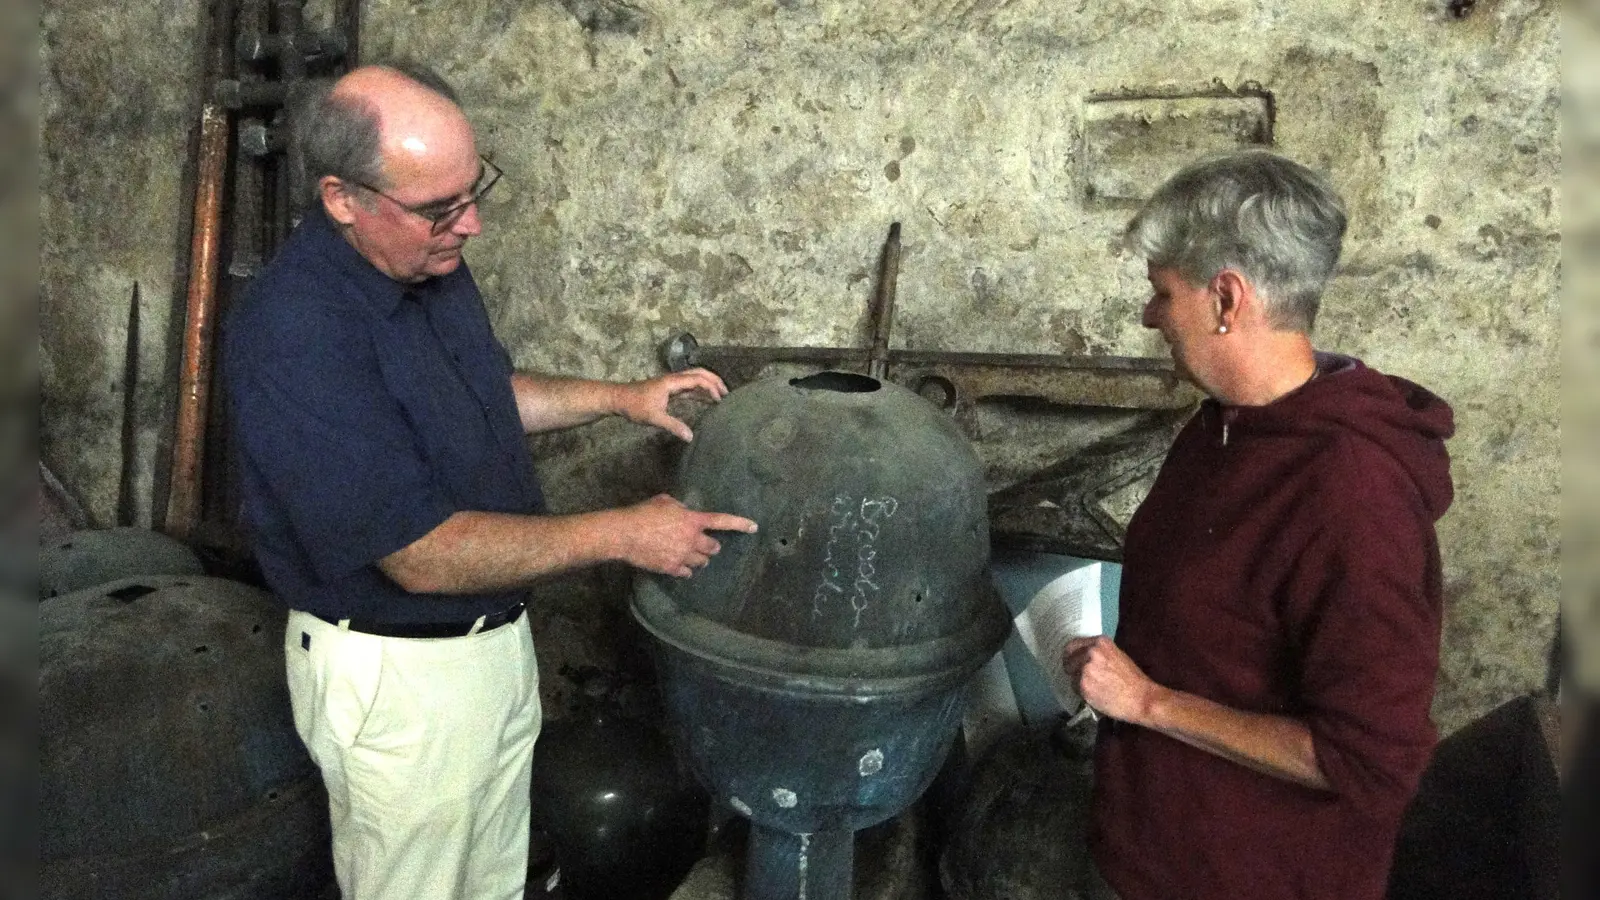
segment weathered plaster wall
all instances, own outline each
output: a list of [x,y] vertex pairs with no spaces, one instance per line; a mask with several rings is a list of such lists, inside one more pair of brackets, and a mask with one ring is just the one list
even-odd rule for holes
[[[1066,4],[1042,0],[722,3],[709,0],[368,0],[363,52],[431,60],[460,87],[483,146],[507,172],[468,257],[488,295],[497,330],[523,368],[627,379],[655,373],[655,345],[673,331],[692,330],[703,343],[861,345],[876,255],[890,221],[905,224],[894,344],[926,349],[1160,355],[1165,349],[1136,322],[1144,296],[1142,266],[1114,248],[1130,205],[1116,198],[1166,174],[1146,171],[1184,146],[1249,136],[1256,97],[1277,148],[1330,171],[1350,202],[1353,222],[1343,271],[1326,298],[1317,341],[1428,385],[1457,406],[1457,504],[1441,525],[1449,608],[1437,715],[1447,729],[1540,682],[1557,604],[1558,419],[1557,8],[1534,0],[1276,3],[1211,0]],[[138,278],[151,323],[170,312],[178,165],[190,100],[180,59],[137,56],[111,67],[149,13],[93,4],[70,12],[46,7],[46,183],[45,254],[46,450],[101,512],[113,487],[115,410],[104,387],[117,378],[129,288]],[[668,453],[635,429],[610,425],[541,442],[553,501],[564,510],[638,498],[661,483]],[[600,640],[575,603],[545,623],[546,633],[576,642]],[[621,576],[603,572],[582,581],[615,621]],[[1161,154],[1140,149],[1138,114],[1152,116]],[[1205,94],[1247,98],[1218,114],[1214,100],[1142,101]],[[120,80],[148,85],[133,102]],[[166,22],[195,17],[166,4]]]
[[194,200],[182,188],[190,132],[196,116],[201,7],[192,0],[162,0],[134,5],[106,0],[65,3],[48,0],[43,5],[40,49],[40,288],[41,454],[100,524],[114,524],[123,462],[122,433],[130,310],[138,284],[138,376],[134,391],[136,518],[148,525],[154,458],[175,388],[169,380],[170,322],[182,319],[180,252],[186,252],[188,209]]

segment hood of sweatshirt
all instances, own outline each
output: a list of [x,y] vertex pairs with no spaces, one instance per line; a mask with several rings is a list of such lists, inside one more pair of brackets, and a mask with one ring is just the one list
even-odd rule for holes
[[1225,407],[1213,400],[1204,401],[1207,429],[1215,429],[1219,440],[1230,443],[1255,436],[1296,434],[1309,437],[1319,435],[1367,440],[1394,459],[1410,476],[1435,522],[1448,510],[1453,498],[1449,455],[1444,443],[1454,432],[1453,411],[1445,401],[1424,388],[1406,379],[1377,372],[1352,357],[1318,352],[1317,375],[1301,387],[1270,404],[1258,407]]

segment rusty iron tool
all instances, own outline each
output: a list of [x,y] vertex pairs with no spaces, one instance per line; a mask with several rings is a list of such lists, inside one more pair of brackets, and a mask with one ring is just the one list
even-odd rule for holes
[[[1198,394],[1178,377],[1170,361],[1158,358],[1107,356],[1079,356],[904,350],[886,350],[883,354],[883,379],[916,391],[930,401],[958,415],[989,399],[1029,397],[1064,406],[1088,406],[1142,410],[1187,408],[1199,400]],[[702,346],[690,332],[669,337],[661,346],[661,360],[670,372],[700,365],[716,372],[732,387],[759,379],[770,367],[786,365],[868,372],[873,363],[873,350],[855,348]]]
[[125,342],[122,389],[122,418],[120,434],[120,461],[116,524],[122,526],[135,525],[137,500],[137,478],[139,462],[137,456],[138,416],[137,392],[140,369],[140,317],[141,295],[139,281],[134,281],[132,289]]
[[888,345],[894,312],[901,248],[901,224],[895,221],[891,226],[881,254],[879,279],[871,310],[871,348],[868,366],[869,377],[885,379],[888,360]]

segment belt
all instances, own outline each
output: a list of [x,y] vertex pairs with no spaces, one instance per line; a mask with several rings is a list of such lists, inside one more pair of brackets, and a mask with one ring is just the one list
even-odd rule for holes
[[[379,636],[405,638],[442,638],[459,637],[472,634],[476,620],[465,622],[429,623],[388,622],[353,618],[348,620],[348,630]],[[520,602],[505,611],[484,616],[482,625],[476,633],[483,633],[516,621],[523,612],[525,604]],[[325,622],[338,626],[346,620],[314,613],[310,614]]]

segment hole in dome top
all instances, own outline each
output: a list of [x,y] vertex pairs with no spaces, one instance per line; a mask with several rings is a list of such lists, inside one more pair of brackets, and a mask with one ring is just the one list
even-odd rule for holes
[[106,595],[126,603],[130,603],[148,594],[156,592],[156,588],[145,585],[135,584],[109,591]]
[[844,393],[869,393],[879,389],[882,385],[877,379],[854,373],[827,371],[804,377],[791,379],[790,384],[804,390],[823,390]]

